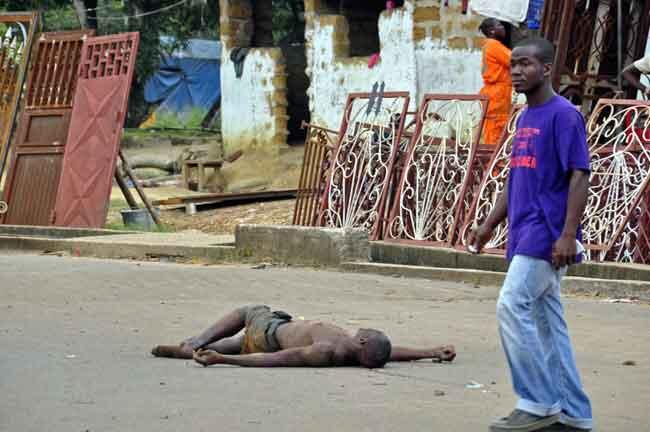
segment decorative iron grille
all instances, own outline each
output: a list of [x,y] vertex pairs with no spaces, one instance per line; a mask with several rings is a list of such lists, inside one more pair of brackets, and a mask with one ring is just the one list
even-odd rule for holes
[[405,160],[401,180],[385,232],[385,239],[390,240],[424,242],[452,246],[460,213],[473,180],[473,165],[485,116],[487,99],[478,95],[426,95],[418,111],[416,131],[410,143]]
[[[513,109],[506,128],[499,143],[485,169],[481,183],[466,216],[459,240],[459,245],[466,246],[470,229],[483,223],[493,209],[499,196],[505,188],[508,175],[512,145],[515,135],[517,122],[524,109],[524,105],[515,105]],[[507,240],[507,223],[505,222],[495,228],[492,238],[486,245],[485,249],[487,252],[504,253]]]
[[329,178],[323,198],[318,225],[341,228],[361,228],[367,230],[371,240],[377,240],[381,235],[383,217],[388,188],[401,140],[401,135],[409,101],[408,92],[387,92],[378,94],[358,93],[349,95],[344,112],[339,142],[331,160]]
[[638,236],[638,217],[641,212],[641,200],[650,179],[650,103],[632,100],[621,100],[601,99],[593,113],[587,126],[591,157],[591,184],[588,202],[583,221],[584,241],[587,247],[589,259],[596,260],[633,261],[635,241]]

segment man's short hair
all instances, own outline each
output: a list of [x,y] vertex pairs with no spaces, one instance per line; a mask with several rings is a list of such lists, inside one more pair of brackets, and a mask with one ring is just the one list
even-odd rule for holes
[[536,56],[542,63],[547,64],[554,62],[555,53],[555,49],[552,43],[546,39],[538,37],[531,37],[523,40],[516,44],[515,48],[522,47],[532,47],[536,48]]
[[392,349],[392,345],[388,337],[381,331],[370,329],[364,329],[362,330],[367,338],[366,344],[364,345],[365,357],[366,363],[362,365],[369,368],[382,368],[389,360]]

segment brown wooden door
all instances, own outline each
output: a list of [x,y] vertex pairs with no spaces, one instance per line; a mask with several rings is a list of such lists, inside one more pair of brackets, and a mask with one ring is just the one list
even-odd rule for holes
[[57,195],[55,211],[55,225],[102,228],[106,219],[116,162],[127,105],[139,39],[139,33],[125,33],[116,35],[89,38],[84,42],[77,86],[60,182]]
[[23,109],[19,118],[19,125],[2,199],[8,204],[8,212],[0,217],[0,224],[50,225],[55,202],[72,109],[72,102],[77,80],[77,73],[83,41],[92,31],[41,33],[37,38],[28,73]]
[[40,225],[49,225],[54,205],[68,127],[70,120],[70,109],[52,109],[48,110],[30,110],[23,113],[16,141],[21,144],[15,149],[10,172],[5,189],[4,199],[8,204],[8,210],[4,217],[4,223],[9,224]]

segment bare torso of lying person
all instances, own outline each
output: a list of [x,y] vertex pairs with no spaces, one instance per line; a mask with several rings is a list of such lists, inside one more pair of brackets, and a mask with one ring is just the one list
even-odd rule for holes
[[291,321],[279,327],[275,334],[278,342],[282,349],[287,349],[311,346],[326,346],[333,350],[332,363],[336,365],[353,364],[345,347],[345,342],[350,339],[350,334],[345,330],[337,326],[319,321]]
[[302,321],[298,320],[289,322],[279,327],[276,333],[276,337],[283,350],[284,349],[308,346],[317,343],[328,343],[336,345],[338,341],[349,338],[350,334],[345,330],[337,326],[319,321]]
[[410,361],[422,359],[431,359],[441,361],[452,361],[456,355],[452,345],[421,349],[394,346],[382,331],[371,329],[360,329],[353,335],[344,329],[333,324],[317,321],[293,320],[289,314],[281,311],[272,311],[268,306],[256,305],[238,309],[225,316],[199,335],[185,340],[178,345],[160,345],[153,348],[152,354],[158,357],[193,358],[201,364],[230,364],[242,366],[268,367],[279,366],[336,366],[359,365],[370,368],[381,367],[388,361]]

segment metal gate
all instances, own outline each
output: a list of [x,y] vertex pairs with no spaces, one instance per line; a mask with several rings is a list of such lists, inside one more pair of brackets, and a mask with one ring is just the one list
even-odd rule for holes
[[[650,186],[650,101],[600,99],[587,124],[587,139],[591,156],[590,188],[587,205],[582,221],[583,237],[588,259],[596,261],[616,261],[620,262],[643,261],[643,256],[647,257],[648,244],[648,205],[642,201],[649,196]],[[466,245],[466,236],[471,225],[478,225],[483,222],[494,206],[498,197],[504,190],[508,172],[511,143],[521,107],[517,107],[508,125],[508,134],[489,165],[463,231],[462,243]],[[486,250],[498,253],[504,253],[507,237],[507,226],[505,222],[496,229],[492,239],[486,246]],[[637,245],[639,239],[644,242]]]
[[103,227],[107,215],[111,189],[125,116],[138,46],[139,34],[135,32],[108,36],[88,38],[83,45],[76,89],[61,178],[59,183],[54,214],[54,224],[60,226],[91,227]]
[[3,173],[9,149],[10,140],[17,114],[19,101],[25,77],[26,67],[28,63],[33,39],[37,24],[37,13],[0,13],[0,23],[6,28],[0,36],[0,180]]
[[642,199],[641,213],[639,217],[639,224],[638,233],[635,250],[634,261],[643,264],[650,264],[650,187],[647,186],[644,198]]
[[78,67],[83,41],[88,35],[92,35],[93,31],[68,32],[46,33],[38,35],[34,52],[31,59],[22,111],[5,187],[3,193],[3,200],[8,204],[8,210],[4,215],[0,215],[0,224],[50,225],[61,169],[61,164],[67,138]]
[[[620,17],[621,29],[621,51],[623,67],[644,55],[650,24],[650,3],[646,0],[545,0],[541,31],[543,37],[553,42],[556,48],[556,54],[552,73],[554,87],[576,104],[581,104],[585,113],[590,112],[598,99],[604,97],[613,98],[617,90],[618,64],[618,25],[619,19],[618,8],[620,3],[622,13]],[[637,90],[627,87],[627,97],[634,98]]]
[[470,185],[478,181],[474,179],[478,145],[487,107],[487,98],[477,95],[430,95],[425,96],[418,111],[416,131],[409,146],[400,183],[384,234],[385,240],[424,243],[449,246],[453,245],[461,213],[471,202]]
[[[509,120],[501,139],[483,173],[482,180],[465,217],[463,227],[458,240],[458,246],[466,246],[470,228],[478,226],[484,222],[494,207],[499,196],[506,187],[506,180],[508,176],[512,142],[514,140],[518,118],[523,111],[524,105],[515,105],[512,110]],[[507,237],[507,223],[503,222],[494,231],[491,240],[486,244],[485,252],[501,254],[505,252]]]
[[318,220],[321,198],[326,187],[332,153],[335,148],[338,132],[315,125],[303,123],[303,127],[307,129],[302,166],[293,218],[293,225],[314,226]]
[[338,144],[331,161],[329,177],[322,201],[319,225],[338,228],[361,228],[367,231],[371,240],[376,240],[381,236],[383,224],[384,210],[391,177],[401,140],[402,130],[410,99],[408,92],[383,92],[377,93],[354,93],[349,95],[344,112]]
[[601,99],[591,116],[587,126],[591,157],[591,170],[589,198],[583,221],[584,242],[590,259],[600,261],[633,261],[639,225],[638,221],[643,205],[642,200],[650,181],[650,102],[631,100],[621,100]]

